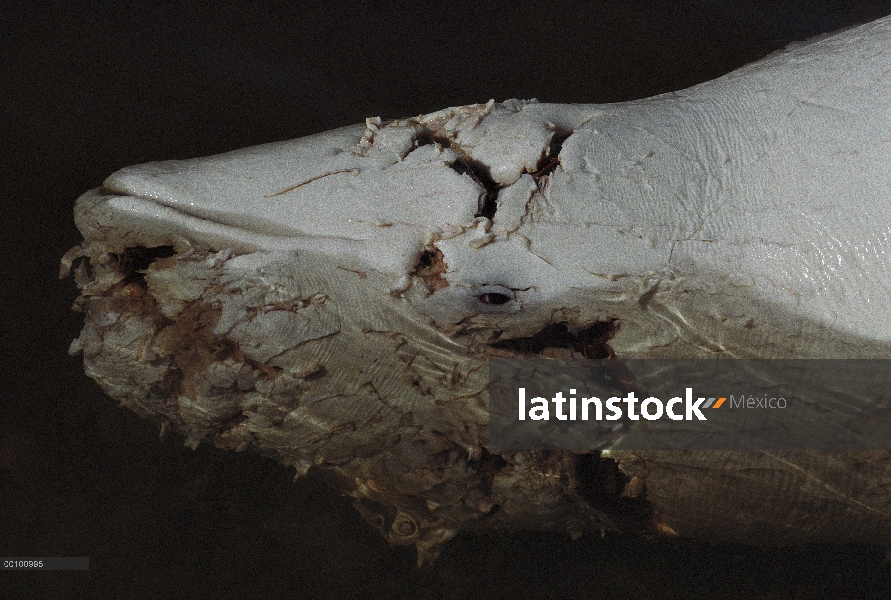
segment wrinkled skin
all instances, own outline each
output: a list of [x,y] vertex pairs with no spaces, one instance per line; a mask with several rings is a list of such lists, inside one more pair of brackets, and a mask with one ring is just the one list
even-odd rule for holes
[[192,447],[204,440],[238,450],[251,448],[304,472],[323,468],[392,544],[416,544],[420,562],[432,559],[460,529],[519,528],[581,532],[654,532],[749,542],[889,541],[891,530],[889,453],[543,452],[499,453],[487,446],[488,357],[891,357],[891,18],[883,20],[789,49],[714,81],[660,97],[614,105],[552,105],[518,101],[467,106],[387,123],[377,120],[308,137],[201,159],[144,164],[119,171],[77,201],[74,218],[86,241],[63,258],[63,275],[81,256],[75,274],[87,323],[71,351],[83,353],[87,373],[125,406],[183,431]]

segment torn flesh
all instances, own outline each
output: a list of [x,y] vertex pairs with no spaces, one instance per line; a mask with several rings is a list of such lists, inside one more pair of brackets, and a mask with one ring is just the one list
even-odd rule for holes
[[[63,257],[63,276],[73,267],[86,325],[70,351],[83,353],[87,374],[124,405],[182,431],[193,448],[203,441],[238,450],[250,448],[296,468],[298,475],[321,468],[354,500],[361,515],[393,544],[415,544],[421,561],[434,559],[444,543],[462,529],[525,528],[564,531],[671,533],[737,541],[887,541],[891,536],[890,499],[873,487],[891,475],[887,454],[814,454],[494,452],[487,445],[487,361],[491,356],[574,358],[891,357],[891,256],[889,252],[891,133],[891,18],[782,52],[690,90],[618,105],[558,105],[516,100],[467,106],[389,122],[368,118],[367,124],[205,158],[138,165],[116,173],[76,202],[75,220],[86,241]],[[776,505],[822,506],[818,524],[805,508],[777,516]]]

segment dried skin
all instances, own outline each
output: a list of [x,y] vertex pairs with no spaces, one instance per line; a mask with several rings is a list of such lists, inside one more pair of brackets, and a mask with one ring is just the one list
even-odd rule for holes
[[[74,213],[86,243],[64,255],[61,272],[74,271],[87,323],[70,350],[83,353],[87,373],[125,406],[179,428],[193,447],[203,440],[239,450],[251,448],[304,472],[321,468],[356,502],[357,510],[393,544],[416,544],[421,561],[434,558],[442,544],[461,529],[528,528],[564,531],[575,537],[586,531],[684,535],[748,542],[885,541],[891,536],[888,454],[658,453],[491,452],[487,437],[487,357],[620,358],[891,357],[887,239],[889,71],[891,20],[887,19],[771,57],[701,87],[621,105],[549,105],[515,100],[453,108],[392,123],[370,118],[365,125],[203,159],[148,164],[124,169],[78,200]],[[619,386],[634,386],[617,362],[614,376]]]
[[[345,366],[331,365],[330,355],[309,339],[262,361],[249,357],[235,335],[262,316],[280,312],[299,312],[315,305],[303,293],[278,287],[296,268],[270,257],[236,275],[229,254],[187,252],[155,261],[129,283],[120,282],[102,291],[95,286],[107,269],[122,268],[119,260],[94,269],[93,277],[81,287],[88,291],[79,301],[88,311],[85,329],[73,350],[83,349],[87,370],[107,392],[142,414],[158,416],[181,430],[193,447],[203,440],[240,450],[250,447],[305,472],[313,465],[326,467],[345,491],[357,498],[357,509],[395,544],[417,544],[425,560],[437,555],[441,543],[463,528],[516,527],[535,520],[541,528],[606,531],[616,527],[610,518],[572,492],[576,478],[574,453],[527,454],[502,457],[485,451],[485,402],[479,398],[486,385],[481,371],[470,363],[435,364],[435,356],[423,357],[409,337],[378,331],[362,334],[374,347],[365,354],[380,363],[378,345],[392,347],[387,365],[361,365],[366,381],[344,381]],[[183,303],[184,289],[161,285],[179,280],[177,273],[193,275],[198,264],[206,280],[200,295]],[[133,352],[134,343],[121,343],[121,332],[136,329],[139,351]],[[469,388],[481,391],[456,400],[450,390]],[[239,313],[235,322],[220,328],[222,314]],[[324,295],[325,303],[338,304],[339,296],[333,288]],[[363,353],[353,345],[342,359],[346,362]],[[302,297],[273,302],[269,295]],[[618,491],[609,502],[622,503]],[[262,271],[262,290],[257,278]]]

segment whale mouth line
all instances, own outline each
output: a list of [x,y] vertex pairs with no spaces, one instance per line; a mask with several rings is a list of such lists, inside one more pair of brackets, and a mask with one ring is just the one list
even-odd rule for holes
[[619,322],[615,319],[605,321],[601,321],[572,333],[565,322],[549,324],[531,336],[503,340],[484,346],[480,351],[491,356],[510,359],[557,359],[592,360],[615,359],[615,354],[608,342],[614,337],[619,328]]
[[137,280],[144,283],[144,274],[152,264],[177,254],[173,246],[167,245],[149,247],[143,246],[131,246],[116,254],[117,262],[117,270],[129,281]]
[[129,199],[138,203],[144,204],[143,210],[152,210],[172,213],[177,221],[192,222],[196,226],[206,228],[217,228],[270,237],[279,237],[286,238],[300,236],[304,233],[283,225],[274,221],[251,215],[235,215],[209,210],[190,207],[186,204],[140,194],[129,190],[125,186],[117,187],[100,186],[97,191],[98,195],[119,198],[123,200]]

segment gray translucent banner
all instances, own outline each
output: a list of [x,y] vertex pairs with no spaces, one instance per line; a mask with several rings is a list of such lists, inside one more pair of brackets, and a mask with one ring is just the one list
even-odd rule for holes
[[89,557],[2,557],[0,560],[0,570],[89,570]]
[[494,358],[489,361],[489,447],[494,451],[555,450],[589,451],[611,449],[640,450],[891,450],[891,360],[632,360],[586,361],[553,359],[517,360]]

